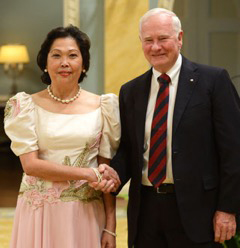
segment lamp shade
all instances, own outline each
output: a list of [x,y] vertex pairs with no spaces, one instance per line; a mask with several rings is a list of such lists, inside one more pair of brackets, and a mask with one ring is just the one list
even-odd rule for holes
[[0,63],[8,64],[19,63],[28,63],[29,61],[29,57],[26,46],[24,45],[14,44],[12,45],[3,45],[0,50]]

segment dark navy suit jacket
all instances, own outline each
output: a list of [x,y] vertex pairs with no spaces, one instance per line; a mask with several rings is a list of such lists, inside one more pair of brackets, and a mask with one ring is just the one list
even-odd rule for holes
[[[194,63],[183,57],[174,110],[172,140],[172,165],[177,201],[183,225],[188,237],[196,242],[206,242],[213,239],[213,217],[216,210],[234,213],[240,212],[240,100],[226,70]],[[128,245],[132,248],[136,235],[141,196],[140,192],[141,187],[144,145],[145,121],[152,74],[152,69],[122,86],[119,97],[122,132],[121,143],[116,155],[110,164],[119,174],[123,186],[131,178],[129,193],[128,216]]]

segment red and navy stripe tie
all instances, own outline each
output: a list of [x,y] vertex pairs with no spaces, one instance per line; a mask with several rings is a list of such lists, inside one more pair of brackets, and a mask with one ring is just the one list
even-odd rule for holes
[[156,101],[153,117],[151,131],[150,148],[148,168],[148,177],[150,181],[154,187],[159,187],[161,183],[165,180],[166,176],[166,165],[167,159],[166,155],[167,141],[167,119],[168,115],[169,93],[169,84],[171,80],[167,74],[163,74],[157,78],[160,85],[160,89],[159,89]]

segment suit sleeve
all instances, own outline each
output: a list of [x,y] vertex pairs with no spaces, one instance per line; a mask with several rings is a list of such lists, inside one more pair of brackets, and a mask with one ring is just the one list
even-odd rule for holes
[[117,194],[121,191],[122,187],[127,183],[131,176],[130,173],[130,167],[129,162],[130,164],[130,158],[129,153],[130,155],[130,149],[128,139],[126,117],[127,112],[126,109],[126,105],[124,99],[124,91],[123,86],[120,91],[119,100],[120,113],[121,125],[121,135],[120,144],[116,154],[111,161],[111,165],[117,172],[119,176],[121,181],[121,185],[116,193]]
[[228,73],[224,70],[222,70],[215,83],[212,97],[213,105],[213,118],[216,144],[218,149],[220,168],[219,166],[220,180],[220,187],[218,203],[218,210],[227,212],[240,213],[240,99],[229,77]]

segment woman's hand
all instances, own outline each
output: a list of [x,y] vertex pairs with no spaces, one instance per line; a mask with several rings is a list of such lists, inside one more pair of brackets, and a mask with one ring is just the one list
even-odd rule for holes
[[102,176],[102,178],[101,182],[98,182],[96,179],[95,182],[90,182],[92,183],[88,184],[96,190],[100,190],[104,192],[105,193],[115,192],[121,183],[119,178],[118,175],[115,170],[106,164],[100,164],[98,168],[98,169]]
[[101,248],[116,248],[116,237],[115,237],[112,235],[104,231],[102,235],[101,244]]
[[[88,168],[87,180],[89,183],[89,184],[93,183],[97,183],[99,181],[97,173],[94,171],[99,169],[95,168]],[[98,174],[101,176],[100,171]]]
[[98,169],[102,176],[102,181],[100,182],[95,181],[95,182],[90,183],[89,185],[96,190],[100,190],[105,193],[115,192],[118,188],[121,183],[121,182],[116,171],[111,167],[106,164],[100,164],[98,168]]

